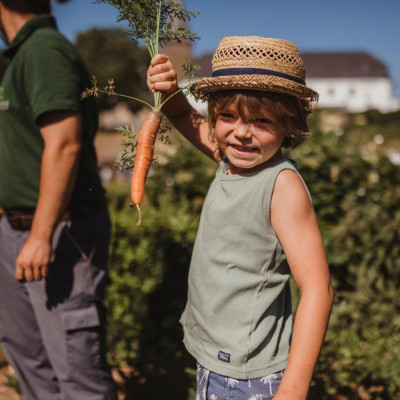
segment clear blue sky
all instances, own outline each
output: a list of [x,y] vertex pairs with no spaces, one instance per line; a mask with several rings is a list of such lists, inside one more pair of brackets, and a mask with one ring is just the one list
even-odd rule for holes
[[[186,9],[199,11],[201,14],[191,23],[190,28],[202,38],[194,44],[194,55],[198,56],[208,52],[213,52],[222,37],[230,35],[256,35],[288,39],[296,43],[301,51],[365,51],[378,58],[386,64],[395,86],[395,94],[400,98],[400,0],[301,0],[185,0]],[[123,26],[116,23],[117,11],[107,4],[93,4],[93,0],[71,0],[67,3],[54,5],[53,12],[57,19],[60,31],[73,41],[77,33],[95,27]]]

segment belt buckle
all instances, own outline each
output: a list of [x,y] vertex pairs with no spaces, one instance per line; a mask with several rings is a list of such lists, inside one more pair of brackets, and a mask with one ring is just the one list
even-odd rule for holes
[[19,215],[5,214],[8,221],[10,225],[13,229],[22,231],[31,229],[31,222],[33,221],[25,220],[24,220],[23,216]]
[[16,223],[16,228],[14,229],[21,230],[26,230],[27,228],[25,226],[24,221],[22,217],[18,216],[15,221]]

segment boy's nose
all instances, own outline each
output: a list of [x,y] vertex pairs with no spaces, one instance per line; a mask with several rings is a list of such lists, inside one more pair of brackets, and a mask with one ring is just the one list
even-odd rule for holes
[[251,138],[252,133],[251,132],[250,125],[242,122],[238,122],[235,128],[234,133],[238,138]]

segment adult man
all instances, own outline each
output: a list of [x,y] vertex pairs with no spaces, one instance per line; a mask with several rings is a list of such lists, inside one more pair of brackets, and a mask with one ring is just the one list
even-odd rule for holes
[[114,386],[104,355],[104,323],[102,301],[110,226],[102,187],[97,172],[93,140],[97,127],[97,111],[92,99],[80,102],[80,93],[91,83],[82,62],[71,44],[57,31],[54,20],[50,13],[50,0],[0,0],[0,20],[3,33],[9,45],[4,54],[10,61],[0,88],[0,204],[5,213],[0,222],[0,309],[1,337],[3,348],[19,379],[25,400],[108,400],[116,398]]

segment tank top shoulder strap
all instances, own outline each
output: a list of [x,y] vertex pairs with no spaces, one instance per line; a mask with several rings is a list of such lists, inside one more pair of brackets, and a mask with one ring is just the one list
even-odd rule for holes
[[297,165],[295,161],[285,158],[275,165],[275,166],[271,167],[271,171],[272,175],[270,180],[269,181],[269,185],[271,186],[272,190],[274,186],[277,178],[280,172],[287,169],[294,171],[297,174],[304,186],[311,201],[311,195],[306,184],[304,180],[300,174],[297,168]]
[[305,182],[296,167],[296,163],[294,161],[284,158],[278,163],[269,169],[269,174],[268,178],[266,182],[264,202],[264,213],[269,225],[272,230],[270,215],[271,217],[271,204],[272,196],[277,177],[283,170],[291,170],[297,174],[303,184],[306,191],[311,201],[312,199],[309,191]]

